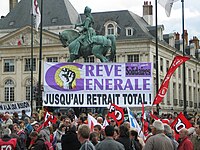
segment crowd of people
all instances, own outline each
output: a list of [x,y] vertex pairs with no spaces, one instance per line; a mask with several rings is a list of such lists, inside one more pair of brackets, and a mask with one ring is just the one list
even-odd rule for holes
[[[50,150],[200,150],[200,121],[198,115],[194,115],[186,116],[192,125],[193,126],[187,130],[184,126],[180,129],[178,141],[174,138],[174,132],[168,123],[157,120],[149,120],[148,131],[149,131],[145,138],[139,136],[140,134],[136,128],[131,128],[130,123],[127,119],[118,127],[117,124],[112,118],[95,113],[89,113],[96,119],[98,123],[92,127],[88,125],[87,114],[82,112],[76,119],[76,117],[71,109],[66,113],[54,113],[54,115],[57,119],[56,123],[50,123],[46,126],[40,127],[44,122],[44,116],[39,116],[38,113],[34,113],[30,116],[26,115],[26,111],[22,111],[22,115],[20,119],[17,113],[12,114],[6,113],[0,115],[0,146],[2,150]],[[165,115],[167,114],[162,114],[161,118],[168,120],[169,122],[174,119],[175,114]],[[102,126],[105,119],[108,121],[108,125]],[[141,123],[141,118],[137,117],[138,123]]]

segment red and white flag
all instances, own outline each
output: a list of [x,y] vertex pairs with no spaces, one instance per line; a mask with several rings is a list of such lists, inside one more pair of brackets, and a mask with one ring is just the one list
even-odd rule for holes
[[173,61],[164,79],[158,92],[154,100],[153,105],[158,104],[161,102],[162,102],[162,101],[164,97],[167,92],[170,79],[174,72],[181,64],[190,59],[189,57],[183,56],[176,56]]
[[179,133],[182,128],[187,128],[187,129],[193,126],[191,124],[182,113],[181,111],[180,113],[177,117],[171,124],[171,126],[170,124],[171,128],[175,131],[175,139],[178,140],[179,138]]
[[54,116],[52,115],[54,114],[49,113],[51,112],[45,111],[44,118],[45,119],[44,122],[44,126],[52,125],[51,124],[51,123],[55,124],[57,120],[58,119]]
[[99,123],[97,121],[94,117],[89,114],[88,115],[88,125],[90,129],[90,131],[93,131],[95,125],[97,125],[97,124],[101,126],[102,129],[104,127]]
[[32,12],[35,19],[35,28],[37,32],[41,21],[41,16],[38,4],[37,0],[32,0]]
[[106,118],[105,119],[103,123],[103,128],[104,128],[109,125],[109,124]]
[[169,17],[171,13],[171,8],[172,10],[173,3],[178,1],[180,0],[159,0],[158,2],[161,6],[165,8],[165,10],[167,17]]
[[116,121],[117,125],[120,126],[121,124],[122,122],[123,124],[124,118],[124,113],[123,108],[120,107],[114,104],[111,104],[109,108],[108,116],[112,118]]

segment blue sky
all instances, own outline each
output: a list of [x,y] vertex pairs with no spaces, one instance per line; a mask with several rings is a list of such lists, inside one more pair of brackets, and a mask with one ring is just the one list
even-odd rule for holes
[[[79,13],[83,13],[84,7],[88,5],[91,9],[92,7],[92,12],[113,11],[116,10],[128,10],[140,16],[142,16],[142,12],[144,1],[142,0],[69,0],[75,8]],[[171,13],[170,17],[166,16],[164,8],[162,7],[158,4],[158,24],[163,24],[165,28],[164,33],[170,33],[177,32],[182,33],[182,5],[181,0],[177,1],[179,2],[174,3]],[[189,37],[190,40],[193,36],[197,36],[200,40],[200,30],[199,26],[200,22],[200,11],[199,7],[200,5],[200,1],[198,0],[184,0],[185,24],[185,29],[189,30],[188,31]],[[9,11],[9,0],[1,0],[0,11],[0,16],[4,15],[5,16]],[[154,7],[153,9],[155,10],[155,0],[151,0],[151,2]],[[155,20],[154,23],[155,25]]]

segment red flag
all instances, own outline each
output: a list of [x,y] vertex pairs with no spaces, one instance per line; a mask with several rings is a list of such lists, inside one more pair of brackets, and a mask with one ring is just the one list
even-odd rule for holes
[[175,132],[175,139],[178,140],[179,138],[179,133],[182,128],[187,128],[187,129],[191,127],[192,127],[191,123],[188,121],[182,113],[181,111],[180,113],[177,117],[172,123],[170,126],[171,126],[171,127]]
[[[55,124],[57,120],[57,118],[49,112],[47,111],[45,111],[44,117],[45,121],[48,125],[49,122]],[[47,126],[46,124],[44,125]]]
[[117,125],[120,126],[120,125],[124,120],[124,113],[123,108],[120,107],[114,104],[111,104],[109,109],[108,116],[112,118],[116,121]]
[[181,64],[190,59],[189,57],[181,56],[176,56],[173,61],[164,79],[158,92],[154,100],[153,105],[158,104],[161,102],[162,102],[162,100],[167,92],[169,83],[171,77],[174,72]]
[[17,45],[18,43],[18,47],[19,46],[23,45],[21,44],[21,40],[18,40]]
[[160,118],[159,118],[155,115],[151,113],[150,114],[151,118],[155,119],[156,120],[160,120]]

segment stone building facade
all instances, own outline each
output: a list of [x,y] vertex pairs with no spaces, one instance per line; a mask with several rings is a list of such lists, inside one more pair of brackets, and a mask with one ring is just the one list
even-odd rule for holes
[[[22,0],[18,3],[12,2],[12,9],[8,15],[0,19],[0,92],[0,100],[2,103],[9,102],[36,99],[30,97],[30,87],[31,73],[30,69],[31,63],[31,17],[30,13],[31,7],[31,1]],[[152,11],[153,7],[150,2],[145,1],[143,7],[143,17],[139,16],[127,10],[112,11],[92,13],[95,21],[94,28],[97,34],[105,35],[110,34],[115,34],[117,38],[117,47],[116,62],[152,62],[154,67],[153,76],[154,74],[154,95],[156,88],[155,82],[156,80],[156,67],[155,69],[156,57],[155,28],[153,25],[153,15]],[[58,33],[66,29],[74,28],[74,24],[78,23],[85,18],[82,14],[78,14],[77,12],[68,0],[47,0],[44,6],[43,31],[42,64],[47,61],[48,62],[65,62],[69,55],[68,48],[63,48],[59,40]],[[192,58],[186,62],[186,84],[188,111],[198,111],[200,107],[200,59],[199,54],[200,50],[199,45],[199,41],[197,37],[193,37],[193,39],[189,40],[187,31],[185,29],[185,46],[187,54]],[[158,25],[158,41],[159,85],[161,84],[170,65],[173,59],[177,55],[182,55],[182,41],[179,33],[172,33],[163,35],[164,27],[163,25]],[[181,65],[175,72],[170,81],[168,92],[160,106],[162,112],[171,111],[183,111],[183,69]],[[39,32],[34,31],[33,66],[33,81],[35,87],[38,81],[39,47]],[[79,59],[78,62],[98,62],[95,57],[90,57],[87,59]],[[43,72],[43,64],[42,66],[42,74]]]

